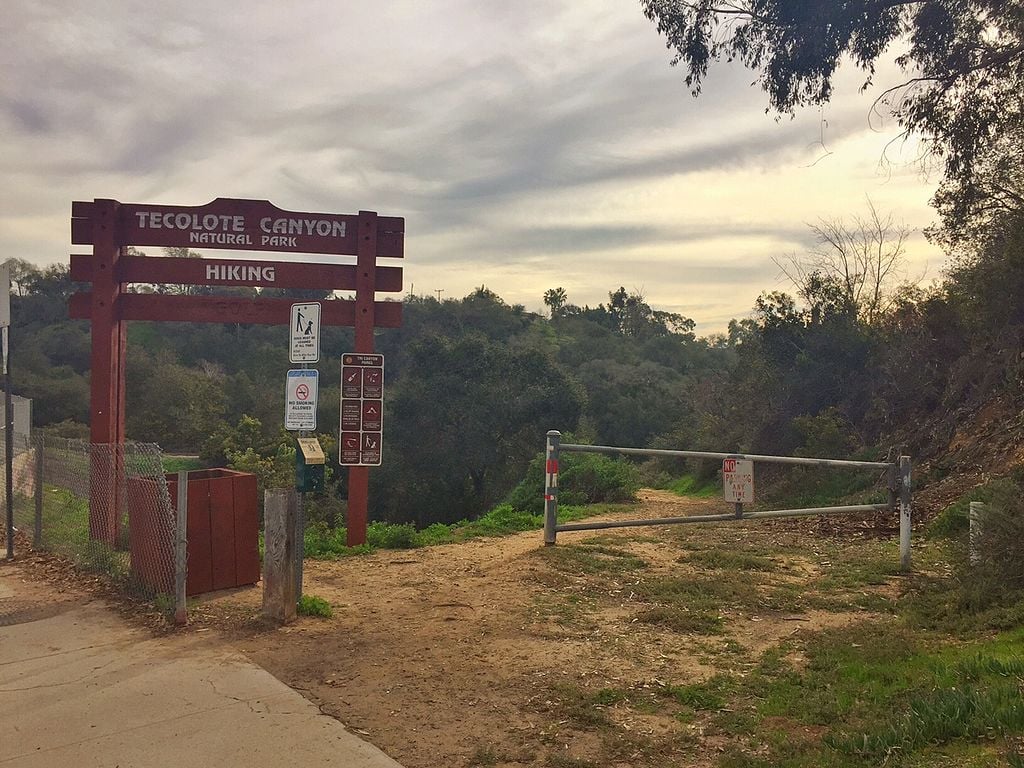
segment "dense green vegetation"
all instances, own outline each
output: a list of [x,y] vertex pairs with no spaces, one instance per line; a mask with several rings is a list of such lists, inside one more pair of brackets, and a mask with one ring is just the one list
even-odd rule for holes
[[[731,322],[728,334],[699,339],[690,320],[651,308],[641,295],[619,288],[597,307],[575,306],[561,288],[547,291],[548,318],[509,305],[485,287],[458,301],[406,296],[404,327],[378,333],[377,348],[386,355],[388,380],[385,466],[372,473],[373,518],[418,526],[474,519],[507,498],[524,511],[539,513],[537,454],[550,427],[571,433],[582,443],[881,458],[900,447],[921,459],[942,453],[958,424],[995,399],[1019,413],[1024,402],[1024,312],[1024,216],[1011,212],[987,219],[985,240],[956,239],[945,282],[926,290],[877,277],[869,312],[862,286],[844,280],[828,247],[794,266],[796,295],[763,293],[751,317]],[[128,433],[132,439],[158,442],[167,452],[199,454],[206,465],[226,464],[258,473],[264,486],[288,485],[293,477],[293,438],[281,429],[286,345],[283,327],[132,323],[129,329]],[[64,434],[84,436],[88,399],[89,335],[86,322],[66,320],[66,301],[73,288],[64,266],[38,270],[24,264],[16,273],[14,379],[16,391],[34,398],[36,424]],[[565,473],[578,475],[581,491],[566,486],[566,501],[617,501],[642,482],[668,488],[689,473],[688,490],[708,483],[715,466],[659,461],[640,466],[597,458],[566,460]],[[324,331],[320,414],[321,438],[331,462],[323,518],[342,522],[345,473],[337,471],[334,428],[338,420],[338,358],[353,345],[348,328]],[[875,244],[899,258],[900,238],[889,221]],[[853,479],[828,493],[847,495],[863,490]]]

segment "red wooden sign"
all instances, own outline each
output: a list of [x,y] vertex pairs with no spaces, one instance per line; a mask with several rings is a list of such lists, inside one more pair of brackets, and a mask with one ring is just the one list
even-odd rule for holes
[[[354,290],[356,286],[356,266],[349,264],[302,263],[291,262],[160,257],[121,256],[117,262],[115,279],[122,283],[137,284],[162,284],[270,287],[292,289],[313,289]],[[397,292],[402,290],[403,277],[401,268],[376,266],[375,271],[375,292]],[[70,278],[77,282],[93,282],[95,258],[91,255],[71,255]]]
[[[268,201],[219,198],[205,205],[192,207],[140,204],[119,204],[114,224],[120,245],[130,245],[329,254],[357,255],[357,215],[295,212],[279,209]],[[404,252],[404,218],[377,217],[377,256],[402,258]],[[72,244],[95,244],[94,229],[95,202],[73,202],[72,207]]]
[[[285,211],[264,200],[220,199],[195,207],[121,203],[107,199],[72,203],[71,243],[93,245],[92,255],[72,255],[71,278],[78,282],[92,283],[92,290],[71,296],[70,316],[91,319],[92,349],[90,416],[91,443],[116,445],[124,443],[125,399],[126,322],[132,320],[280,324],[289,323],[292,300],[211,295],[189,296],[132,292],[132,284],[164,284],[266,287],[355,291],[355,300],[323,300],[321,323],[354,327],[356,352],[373,354],[373,328],[401,325],[401,302],[375,302],[375,293],[402,291],[402,269],[378,265],[376,259],[404,257],[404,219],[363,211],[353,215]],[[90,537],[114,545],[121,516],[119,451],[94,451],[91,470]],[[121,253],[129,245],[356,256],[354,264],[129,256]],[[365,466],[350,467],[349,490],[348,544],[365,543],[367,515],[368,471]],[[379,463],[381,434],[375,433],[365,446],[361,439],[356,452]],[[360,409],[353,415],[363,421]]]

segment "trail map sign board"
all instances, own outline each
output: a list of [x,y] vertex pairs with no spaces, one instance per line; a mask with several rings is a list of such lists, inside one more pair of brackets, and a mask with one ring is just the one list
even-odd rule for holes
[[318,392],[318,378],[319,372],[315,369],[292,369],[287,372],[286,386],[285,429],[290,431],[315,430]]
[[293,304],[291,309],[289,359],[293,363],[315,363],[319,361],[320,351],[320,322],[321,308],[319,303],[306,303],[304,304]]
[[727,458],[723,460],[722,473],[723,478],[724,498],[725,502],[744,503],[753,503],[754,497],[753,460]]
[[[120,446],[124,441],[127,320],[276,324],[290,323],[293,301],[285,298],[245,297],[227,294],[196,296],[133,292],[132,284],[176,284],[231,287],[246,286],[327,290],[355,290],[355,299],[320,301],[320,324],[355,327],[355,348],[358,354],[373,354],[373,328],[401,326],[401,302],[375,302],[375,292],[401,292],[402,268],[378,265],[376,259],[404,257],[404,219],[361,210],[358,214],[313,213],[282,210],[268,201],[220,198],[199,207],[125,203],[107,199],[72,202],[71,240],[74,245],[92,245],[92,253],[71,255],[71,280],[92,284],[90,291],[73,295],[68,303],[71,318],[91,320],[92,342],[90,416],[91,443]],[[118,451],[93,451],[90,482],[90,538],[113,545],[117,539],[120,511]],[[276,261],[151,257],[123,253],[127,246],[183,247],[197,250],[272,251],[288,254],[324,254],[355,257],[354,263],[303,263],[301,256]],[[348,536],[349,545],[365,542],[368,470],[361,464],[350,468]]]
[[341,417],[339,447],[339,463],[343,466],[379,466],[382,461],[382,429],[384,362],[382,355],[370,354],[348,353],[342,356],[341,405]]

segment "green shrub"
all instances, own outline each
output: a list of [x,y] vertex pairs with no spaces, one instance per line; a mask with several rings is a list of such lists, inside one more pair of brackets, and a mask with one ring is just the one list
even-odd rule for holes
[[394,524],[382,522],[371,522],[367,528],[367,542],[372,548],[391,549],[409,549],[421,546],[418,540],[418,535],[415,527],[412,523]]
[[927,531],[928,535],[939,538],[956,539],[960,538],[969,529],[968,502],[962,501],[949,506],[943,510],[928,524]]
[[[622,502],[633,501],[640,484],[638,471],[635,465],[625,459],[614,459],[598,454],[566,454],[560,456],[559,477],[559,504],[580,505],[608,502]],[[531,461],[524,478],[509,495],[506,502],[516,509],[536,515],[542,514],[544,506],[545,456],[540,454]]]
[[977,539],[980,560],[969,568],[969,580],[976,586],[983,586],[1002,592],[1024,590],[1024,568],[1020,567],[1024,559],[1024,488],[1012,480],[1006,479],[990,483],[982,494],[985,506]]
[[532,514],[515,507],[508,502],[497,506],[476,520],[463,524],[455,524],[459,531],[466,536],[496,536],[540,528],[543,524],[543,517],[539,514]]
[[721,494],[721,484],[714,479],[709,481],[692,474],[685,474],[662,487],[680,496],[699,498],[714,498]]
[[331,606],[325,599],[311,595],[302,595],[299,600],[297,607],[297,611],[300,615],[313,616],[324,618],[331,618],[333,615],[333,610]]
[[815,415],[798,416],[792,419],[792,426],[799,437],[800,444],[796,455],[823,458],[848,458],[859,444],[855,429],[837,408],[828,408]]

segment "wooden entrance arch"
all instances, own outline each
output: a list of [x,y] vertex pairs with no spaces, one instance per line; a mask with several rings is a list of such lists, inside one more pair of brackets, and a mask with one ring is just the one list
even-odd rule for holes
[[[355,327],[355,352],[372,354],[374,327],[399,327],[403,315],[401,302],[375,302],[375,292],[399,292],[402,288],[402,268],[378,265],[376,259],[404,257],[404,219],[361,210],[358,214],[331,214],[285,211],[264,200],[218,198],[207,205],[190,207],[123,203],[107,199],[72,203],[71,243],[94,246],[92,254],[71,255],[71,279],[92,284],[91,291],[73,294],[69,302],[70,317],[91,320],[90,442],[115,448],[125,441],[125,392],[126,322],[132,320],[275,324],[288,324],[292,300],[217,296],[172,296],[131,292],[133,283],[276,287],[303,289],[355,290],[355,300],[323,300],[321,324]],[[90,538],[114,545],[120,518],[118,450],[93,451],[90,479]],[[355,264],[130,256],[123,252],[128,245],[355,256]],[[349,467],[348,545],[365,543],[368,494],[368,466]]]

